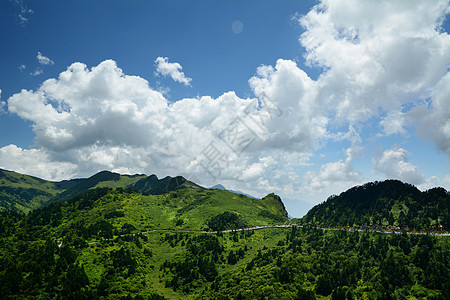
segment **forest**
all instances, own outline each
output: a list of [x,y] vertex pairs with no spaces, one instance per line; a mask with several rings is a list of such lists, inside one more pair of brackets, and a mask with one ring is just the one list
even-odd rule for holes
[[[203,233],[173,228],[146,232],[127,222],[125,213],[116,208],[106,207],[111,196],[122,200],[139,195],[130,190],[103,188],[94,190],[67,202],[54,204],[34,211],[26,215],[8,211],[0,212],[0,279],[1,285],[0,298],[5,299],[183,299],[404,299],[412,298],[443,299],[450,293],[450,240],[446,237],[411,234],[387,234],[340,230],[328,231],[312,226],[221,232],[222,229],[243,226],[242,217],[230,212],[215,215],[206,222],[210,227],[211,233]],[[104,217],[89,221],[87,216],[93,210],[102,211]]]
[[[101,172],[89,178],[66,182],[53,183],[11,172],[4,172],[0,184],[11,187],[2,202],[14,201],[16,209],[8,209],[6,204],[0,214],[0,299],[445,299],[450,293],[450,240],[448,236],[432,234],[448,232],[448,217],[449,193],[440,187],[422,193],[413,186],[396,181],[375,182],[355,187],[316,206],[303,219],[289,219],[282,200],[274,193],[258,199],[218,189],[205,189],[176,177],[159,180],[154,176],[124,176],[107,172]],[[43,202],[38,201],[46,189],[54,200]],[[380,226],[391,229],[378,233],[372,229]],[[28,193],[29,197],[18,202],[21,193]],[[284,225],[277,228],[271,225]]]
[[315,224],[327,227],[356,227],[360,228],[364,226],[399,228],[410,230],[450,230],[450,193],[442,188],[435,188],[422,192],[412,185],[395,180],[387,180],[382,182],[373,182],[352,188],[339,195],[330,196],[326,201],[313,207],[301,220],[299,224]]

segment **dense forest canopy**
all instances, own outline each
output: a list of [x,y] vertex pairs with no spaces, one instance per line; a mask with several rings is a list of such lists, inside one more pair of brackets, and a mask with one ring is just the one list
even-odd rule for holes
[[435,188],[422,192],[412,185],[395,180],[369,183],[349,189],[338,196],[331,196],[324,202],[312,208],[302,220],[302,224],[315,224],[323,226],[348,226],[352,227],[373,226],[393,226],[403,228],[419,230],[423,229],[450,230],[450,193],[442,188]]

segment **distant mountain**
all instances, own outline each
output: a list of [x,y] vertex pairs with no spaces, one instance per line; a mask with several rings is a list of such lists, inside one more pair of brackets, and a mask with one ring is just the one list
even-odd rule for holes
[[217,184],[213,186],[208,189],[214,189],[227,190],[222,184]]
[[257,198],[253,196],[240,191],[237,191],[225,188],[222,184],[218,184],[216,185],[215,185],[209,188],[210,189],[216,189],[225,190],[238,194],[244,195],[251,198],[255,198],[255,199]]
[[168,176],[162,179],[158,179],[156,175],[147,176],[142,174],[130,175],[123,175],[107,171],[102,171],[88,178],[75,179],[56,182],[44,180],[39,178],[5,170],[0,170],[0,210],[10,210],[20,212],[28,212],[34,209],[56,202],[63,202],[85,193],[93,189],[102,187],[131,189],[139,191],[143,193],[155,195],[189,187],[204,189],[180,176],[174,177]]
[[418,229],[435,228],[450,229],[450,216],[449,212],[450,200],[450,193],[442,188],[435,188],[422,192],[412,185],[396,180],[387,180],[382,182],[373,182],[351,188],[338,196],[334,195],[330,197],[324,202],[312,208],[300,221],[304,224],[315,224],[325,226],[397,226],[403,228],[414,228]]

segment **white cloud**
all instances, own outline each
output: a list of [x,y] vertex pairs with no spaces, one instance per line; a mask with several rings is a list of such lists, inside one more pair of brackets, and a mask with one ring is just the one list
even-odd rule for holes
[[[90,69],[82,63],[74,63],[56,78],[46,80],[36,91],[23,90],[8,98],[8,110],[33,124],[37,149],[4,150],[3,162],[14,161],[19,169],[18,152],[27,157],[42,156],[41,163],[67,163],[65,175],[88,176],[100,170],[107,169],[130,173],[155,173],[160,176],[186,174],[196,175],[206,186],[214,183],[199,163],[207,146],[212,143],[227,159],[217,180],[229,187],[260,196],[272,191],[294,198],[308,197],[312,203],[324,200],[331,192],[336,193],[362,181],[362,174],[353,167],[353,158],[365,143],[367,125],[378,121],[384,135],[401,134],[408,138],[407,126],[415,126],[421,137],[432,139],[443,152],[450,153],[449,95],[450,75],[445,75],[450,57],[450,39],[448,34],[440,31],[439,27],[450,6],[446,1],[423,2],[413,1],[386,1],[382,3],[365,1],[323,1],[299,20],[306,30],[299,41],[306,50],[306,59],[309,64],[324,69],[318,79],[314,80],[291,60],[278,59],[274,66],[261,65],[249,82],[256,99],[242,99],[232,91],[215,98],[207,96],[182,99],[170,104],[163,94],[141,77],[127,75],[110,59]],[[408,159],[409,152],[401,148],[393,148],[384,152],[376,164],[376,172],[419,185],[426,179]],[[352,143],[344,159],[323,164],[319,169],[303,174],[301,168],[311,163],[314,152],[327,143]],[[233,129],[233,120],[248,129],[246,137],[253,139],[245,150],[233,152],[223,138],[224,130]],[[155,59],[156,73],[189,86],[192,80],[184,74],[179,63],[169,63],[167,56]],[[429,97],[431,102],[427,108],[423,104]]]
[[23,64],[19,66],[19,70],[22,72],[24,72],[22,71],[26,69],[26,65]]
[[38,52],[37,56],[36,56],[38,60],[39,63],[43,65],[53,65],[54,63],[51,59],[41,54],[41,52]]
[[308,171],[305,176],[305,185],[304,189],[311,193],[312,192],[316,193],[325,190],[333,189],[335,192],[343,189],[343,187],[350,187],[361,182],[362,176],[359,172],[354,170],[352,162],[356,155],[358,157],[361,150],[357,145],[353,148],[348,148],[346,151],[346,158],[334,162],[330,162],[322,165],[318,171]]
[[19,6],[20,12],[17,16],[20,24],[23,25],[25,25],[29,20],[29,15],[31,15],[35,12],[33,10],[28,8],[24,2],[23,0],[15,0],[14,2]]
[[[280,191],[294,193],[296,176],[290,169],[308,162],[311,152],[319,146],[319,141],[326,132],[326,119],[314,115],[315,104],[307,100],[307,86],[314,84],[293,62],[280,60],[270,77],[261,72],[251,80],[256,93],[270,95],[270,102],[266,99],[258,105],[257,99],[241,99],[233,92],[228,92],[215,99],[207,96],[193,99],[183,99],[171,104],[158,92],[152,89],[147,81],[140,77],[125,75],[113,60],[107,60],[90,69],[81,63],[74,63],[56,78],[48,79],[35,91],[22,90],[8,99],[8,109],[22,118],[32,122],[36,146],[45,150],[48,157],[75,165],[77,176],[87,176],[104,169],[141,173],[156,173],[161,176],[191,173],[206,184],[215,182],[197,162],[205,159],[201,154],[211,142],[228,158],[227,164],[222,166],[217,179],[226,182],[244,182],[248,189],[262,195],[273,188]],[[234,122],[239,119],[243,128],[249,128],[248,136],[254,140],[248,147],[236,153],[228,147],[223,131],[233,129]],[[289,96],[296,93],[295,102],[289,104]],[[283,111],[273,110],[272,105],[278,105]],[[288,154],[284,153],[287,148],[291,149]]]
[[423,175],[417,168],[414,164],[408,162],[408,158],[411,154],[406,150],[402,148],[396,147],[391,148],[391,149],[384,151],[381,157],[375,163],[375,171],[382,174],[389,179],[397,179],[409,183],[417,185],[424,183],[425,179]]
[[432,100],[430,109],[429,109],[423,105],[415,108],[408,113],[409,122],[416,124],[418,133],[421,138],[428,140],[433,140],[436,144],[438,149],[450,156],[450,75],[449,71],[438,83],[435,88],[432,95]]
[[5,111],[6,102],[1,100],[1,95],[2,91],[0,88],[0,113],[4,113]]
[[36,68],[32,73],[31,71],[30,75],[35,76],[41,75],[43,73],[43,69],[41,68]]
[[450,191],[450,173],[446,173],[442,179],[436,176],[432,176],[428,178],[421,184],[417,187],[422,191],[430,189],[434,187],[442,187],[446,189],[448,191]]
[[380,121],[380,125],[382,125],[384,133],[387,135],[392,135],[396,134],[407,135],[406,131],[404,127],[406,122],[404,113],[403,113],[399,111],[395,112],[392,112]]
[[178,63],[169,63],[167,57],[159,57],[155,60],[156,66],[156,74],[160,74],[164,76],[169,76],[175,81],[183,84],[186,86],[190,86],[191,84],[192,79],[186,76],[185,75],[181,70],[182,70],[182,66]]
[[46,151],[42,149],[23,149],[14,145],[10,145],[0,148],[0,168],[19,172],[35,176],[49,180],[60,180],[74,177],[77,166],[69,162],[56,161],[55,159],[50,157]]
[[273,117],[265,121],[267,128],[267,139],[263,143],[266,147],[279,148],[302,152],[309,152],[318,149],[322,140],[328,135],[327,129],[328,119],[323,113],[323,110],[316,96],[316,82],[310,79],[306,73],[297,67],[296,63],[290,60],[278,59],[275,68],[268,66],[260,66],[257,70],[257,76],[253,77],[248,81],[254,93],[272,113]]
[[82,63],[74,63],[56,79],[47,79],[36,92],[23,90],[9,98],[8,103],[9,110],[23,118],[32,121],[37,144],[54,151],[61,151],[95,144],[106,145],[145,145],[150,141],[157,142],[159,136],[164,132],[165,124],[165,116],[168,109],[167,102],[161,94],[149,88],[147,80],[134,76],[126,76],[116,65],[114,61],[108,60],[89,70]]
[[428,97],[430,90],[447,71],[447,65],[450,60],[450,36],[439,29],[446,14],[450,12],[448,1],[375,1],[339,1],[324,0],[298,21],[307,29],[300,37],[300,43],[306,50],[306,59],[309,64],[325,69],[318,80],[319,90],[319,97],[335,116],[338,121],[352,123],[365,121],[374,116],[378,116],[380,111],[399,111],[402,105]]

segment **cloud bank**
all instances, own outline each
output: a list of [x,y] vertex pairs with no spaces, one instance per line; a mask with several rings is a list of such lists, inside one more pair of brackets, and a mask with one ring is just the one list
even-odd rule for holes
[[[366,149],[367,141],[361,137],[366,130],[375,130],[378,136],[410,135],[415,129],[419,137],[433,141],[440,151],[450,155],[450,90],[448,65],[450,61],[450,36],[441,30],[442,22],[450,10],[448,1],[386,1],[382,3],[365,1],[323,1],[297,20],[306,30],[298,39],[305,52],[305,60],[311,66],[323,70],[315,81],[292,60],[278,59],[274,66],[262,64],[248,81],[255,98],[240,98],[233,90],[215,98],[207,96],[181,99],[171,103],[144,78],[124,74],[114,60],[106,60],[91,68],[82,63],[74,63],[57,77],[46,80],[36,91],[23,90],[8,99],[8,110],[33,124],[35,147],[29,150],[10,145],[0,149],[0,166],[51,179],[85,176],[104,169],[125,173],[155,173],[159,175],[193,174],[207,186],[218,181],[230,188],[242,190],[259,196],[269,192],[276,192],[291,198],[301,195],[311,202],[323,201],[323,195],[337,192],[367,180],[353,163]],[[393,147],[374,160],[373,171],[388,178],[396,178],[416,184],[431,182],[408,159],[411,154],[405,148]],[[192,80],[183,73],[180,63],[169,63],[167,57],[158,57],[155,61],[156,72],[188,86]],[[342,158],[316,166],[312,160],[319,150],[336,141],[349,143]],[[37,160],[46,168],[24,163]],[[375,123],[378,128],[369,128]]]

